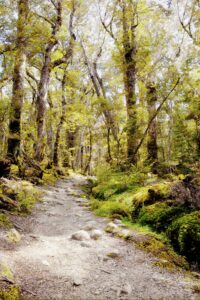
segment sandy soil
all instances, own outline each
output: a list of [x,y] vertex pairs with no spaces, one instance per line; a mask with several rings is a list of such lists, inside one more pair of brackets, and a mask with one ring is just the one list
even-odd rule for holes
[[[21,242],[14,248],[2,242],[0,246],[0,261],[6,263],[14,273],[14,281],[25,290],[30,292],[23,292],[23,299],[58,300],[83,299],[87,300],[94,299],[141,299],[145,300],[150,299],[177,299],[200,299],[199,295],[192,293],[191,284],[183,275],[176,273],[170,273],[153,265],[154,259],[151,255],[139,250],[127,242],[105,233],[104,228],[109,221],[95,216],[83,205],[87,200],[81,197],[82,193],[80,186],[86,180],[80,176],[74,176],[60,182],[54,187],[49,187],[45,192],[44,201],[38,205],[31,216],[18,220],[18,229],[22,237]],[[91,221],[96,228],[104,232],[101,239],[97,240],[90,240],[85,243],[70,238],[73,233],[84,228]],[[107,255],[117,249],[120,257],[110,259]]]

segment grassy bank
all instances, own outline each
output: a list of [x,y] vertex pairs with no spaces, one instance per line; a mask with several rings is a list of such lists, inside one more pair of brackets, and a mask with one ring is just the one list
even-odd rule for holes
[[161,264],[182,266],[187,268],[188,266],[184,258],[185,257],[190,265],[196,266],[200,266],[200,214],[197,197],[200,190],[197,182],[189,180],[187,176],[180,174],[175,176],[170,174],[163,179],[151,174],[146,170],[140,171],[134,168],[130,171],[124,172],[118,168],[112,169],[107,166],[97,171],[97,179],[93,183],[91,202],[91,207],[98,216],[107,217],[112,219],[119,218],[129,227],[140,232],[145,238],[144,240],[135,242],[139,247],[151,252],[161,259]]

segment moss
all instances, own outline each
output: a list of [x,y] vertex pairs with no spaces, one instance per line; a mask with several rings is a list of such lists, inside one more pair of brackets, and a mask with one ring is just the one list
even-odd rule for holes
[[132,170],[124,172],[114,169],[111,168],[107,166],[106,173],[104,168],[98,170],[97,175],[97,180],[96,185],[93,189],[93,195],[97,198],[104,200],[107,200],[114,195],[121,194],[126,191],[130,190],[134,190],[143,182],[146,175],[139,171],[135,169],[133,173],[133,170]]
[[188,269],[189,267],[184,257],[180,256],[174,252],[172,248],[161,240],[154,236],[150,235],[148,235],[144,241],[141,241],[137,242],[138,247],[143,250],[152,254],[159,259],[155,264],[156,265],[160,267],[163,267],[172,270],[178,267],[181,268]]
[[200,247],[200,211],[196,211],[198,212],[193,212],[182,217],[174,221],[168,229],[167,231],[167,235],[171,241],[172,245],[173,245],[175,250],[179,252],[181,254],[187,257],[187,258],[190,262],[194,262],[200,264],[200,255],[199,251]]
[[120,203],[110,201],[106,201],[106,202],[101,204],[95,211],[98,216],[107,217],[111,217],[115,216],[115,217],[119,216],[123,217],[131,215],[130,214],[129,208],[125,205]]
[[35,204],[41,199],[41,192],[31,184],[28,182],[22,182],[21,187],[21,191],[20,189],[16,190],[18,191],[17,195],[17,199],[19,203],[19,208],[20,212],[26,213],[30,213]]
[[0,290],[0,299],[3,300],[20,300],[20,296],[19,289],[16,287],[14,286],[12,287],[8,290]]
[[169,225],[176,219],[181,215],[189,211],[188,210],[184,205],[177,206],[173,206],[173,201],[169,200],[170,201],[160,202],[148,206],[144,206],[141,210],[138,217],[138,220],[141,225],[147,225],[151,226],[151,228],[159,232],[164,231],[166,231]]
[[12,271],[8,265],[4,263],[0,263],[0,275],[1,277],[5,277],[12,281],[14,277]]
[[41,199],[41,192],[31,183],[27,181],[23,181],[9,180],[5,179],[7,180],[4,180],[1,186],[2,192],[3,197],[7,199],[6,204],[6,205],[12,209],[9,209],[20,213],[29,213],[35,204],[35,203]]
[[168,194],[170,191],[170,183],[160,183],[158,184],[150,185],[143,187],[139,188],[137,192],[134,194],[133,199],[133,204],[137,206],[139,204],[147,204],[148,201],[152,201],[151,194],[151,190],[153,194],[153,190],[154,192],[154,197],[156,197],[156,199],[155,200],[160,198],[161,199],[165,198]]
[[11,229],[8,233],[7,238],[8,236],[9,241],[13,242],[14,243],[19,243],[21,240],[21,236],[17,230],[15,229]]
[[45,185],[55,185],[58,179],[58,175],[54,172],[50,171],[52,170],[48,170],[43,173],[42,181],[41,183]]
[[6,214],[0,213],[0,227],[4,226],[9,227],[10,225],[10,223],[7,217],[7,216],[4,215]]

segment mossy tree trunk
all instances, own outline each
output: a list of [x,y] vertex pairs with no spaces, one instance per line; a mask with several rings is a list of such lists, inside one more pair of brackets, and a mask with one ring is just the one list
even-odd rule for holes
[[[157,120],[155,117],[153,121],[152,121],[148,131],[148,140],[147,144],[148,160],[148,164],[149,162],[152,166],[152,170],[155,171],[157,160],[158,162],[158,154],[157,135]],[[156,110],[157,94],[155,84],[152,82],[151,82],[147,84],[147,102],[149,118],[149,123],[155,114]]]
[[66,111],[67,103],[66,96],[67,76],[67,69],[69,60],[72,58],[73,54],[74,46],[76,39],[76,37],[73,30],[73,22],[75,10],[75,9],[74,5],[70,15],[69,26],[70,38],[68,50],[68,54],[66,57],[66,64],[64,68],[63,69],[63,76],[61,84],[62,86],[62,111],[60,120],[56,133],[56,137],[55,141],[54,148],[53,162],[55,166],[59,166],[59,149],[61,137],[62,129],[64,124],[66,120]]
[[124,81],[126,101],[127,111],[127,157],[130,164],[136,164],[137,160],[136,152],[137,142],[137,122],[136,99],[136,72],[137,74],[136,65],[136,58],[137,48],[136,39],[137,17],[137,10],[136,5],[133,5],[132,1],[123,1],[122,4],[123,29],[123,40],[124,62]]
[[42,67],[40,80],[38,90],[38,95],[36,100],[37,118],[37,143],[35,157],[37,161],[42,161],[44,157],[44,151],[45,145],[44,141],[45,131],[45,121],[46,103],[46,99],[48,91],[50,78],[50,74],[52,69],[51,60],[51,54],[58,41],[56,37],[57,34],[62,24],[62,1],[58,0],[55,6],[56,10],[56,20],[54,24],[52,26],[52,33],[47,46],[46,46],[43,65]]
[[29,5],[28,7],[29,1],[27,0],[18,0],[18,11],[17,34],[17,38],[16,45],[17,49],[15,59],[15,63],[13,75],[13,88],[12,95],[10,116],[9,129],[8,145],[7,152],[7,158],[11,160],[11,162],[15,164],[19,164],[20,149],[21,143],[21,115],[24,97],[24,81],[25,75],[26,55],[27,37],[26,30],[27,18],[28,20]]
[[66,83],[67,73],[65,68],[62,81],[62,113],[59,124],[58,125],[56,133],[56,137],[55,141],[54,148],[53,162],[55,166],[58,166],[59,164],[59,147],[61,138],[61,134],[66,117],[66,108],[67,104],[65,92]]

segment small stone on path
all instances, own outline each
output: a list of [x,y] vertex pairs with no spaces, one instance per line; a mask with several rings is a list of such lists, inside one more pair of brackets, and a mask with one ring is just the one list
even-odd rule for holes
[[73,286],[77,286],[75,287],[82,285],[83,283],[83,281],[79,278],[77,278],[73,280]]
[[103,234],[101,230],[92,230],[90,234],[90,237],[95,240],[97,240],[101,238],[102,238]]
[[91,248],[93,246],[88,242],[83,241],[82,243],[81,241],[81,246],[87,248]]
[[105,231],[109,233],[117,233],[119,231],[119,227],[115,224],[112,222],[111,222],[106,226]]
[[75,233],[71,235],[71,239],[79,241],[90,240],[90,236],[88,232],[83,230],[79,230],[81,231],[75,232]]

